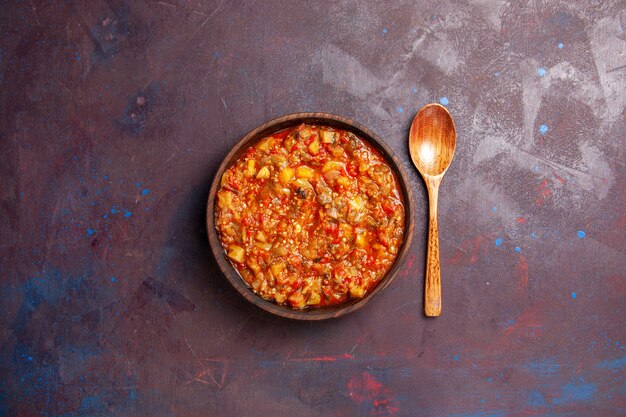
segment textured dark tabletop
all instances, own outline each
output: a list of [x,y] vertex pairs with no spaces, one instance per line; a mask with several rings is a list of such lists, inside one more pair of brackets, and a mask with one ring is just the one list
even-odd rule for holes
[[[626,6],[620,1],[533,1],[471,0],[462,2],[292,1],[6,1],[0,14],[0,416],[424,416],[490,417],[503,416],[614,416],[626,414],[626,281],[625,194]],[[360,311],[336,320],[311,323],[275,318],[246,302],[218,271],[207,242],[204,214],[209,184],[221,159],[244,134],[270,118],[301,111],[325,111],[352,118],[378,133],[395,150],[410,176],[417,208],[416,228],[411,252],[393,284]],[[424,184],[410,163],[406,144],[411,117],[428,101],[446,104],[458,125],[457,153],[439,194],[444,315],[434,320],[422,316],[427,211]]]

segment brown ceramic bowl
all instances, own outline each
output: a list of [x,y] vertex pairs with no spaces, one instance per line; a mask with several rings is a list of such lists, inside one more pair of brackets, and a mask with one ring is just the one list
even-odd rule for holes
[[[235,289],[249,301],[255,305],[273,314],[287,318],[303,320],[319,320],[338,317],[363,307],[369,300],[388,286],[396,275],[407,254],[412,238],[414,223],[414,213],[411,188],[408,179],[397,158],[390,149],[380,138],[367,128],[346,118],[326,113],[297,113],[277,118],[265,123],[253,130],[242,138],[227,155],[216,172],[209,193],[206,215],[208,236],[212,252],[221,270]],[[301,124],[302,123],[324,125],[352,132],[371,145],[382,155],[394,172],[398,181],[405,209],[405,236],[395,262],[376,287],[360,299],[352,299],[340,305],[319,308],[295,309],[266,300],[255,293],[245,282],[227,258],[215,226],[215,201],[222,175],[244,152],[247,148],[261,139],[278,131]]]

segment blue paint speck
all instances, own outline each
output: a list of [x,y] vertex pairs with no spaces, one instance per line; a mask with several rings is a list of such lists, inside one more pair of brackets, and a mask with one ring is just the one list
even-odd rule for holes
[[88,228],[86,232],[88,236],[90,236],[96,233],[96,231],[97,230]]
[[114,208],[111,209],[111,214],[115,214],[120,212],[118,209]]
[[397,112],[401,113],[405,112],[404,111],[403,107],[399,106],[397,108]]
[[32,356],[28,356],[28,361],[32,361],[31,362],[33,361],[33,357]]
[[459,356],[458,355],[454,355],[453,358],[454,361],[458,361],[459,360]]
[[545,398],[541,392],[537,390],[534,390],[530,392],[530,393],[527,400],[527,404],[532,407],[543,407],[547,406],[547,403]]
[[626,356],[621,356],[623,357],[613,360],[608,359],[601,362],[596,365],[596,368],[601,368],[608,369],[616,371],[621,369],[622,368],[626,367]]
[[580,230],[577,232],[577,236],[581,239],[585,238],[586,237],[586,233],[582,230]]
[[538,238],[538,236],[535,232],[531,232],[530,236],[534,238]]
[[143,189],[141,193],[144,196],[148,195],[150,192],[150,190],[148,189]]
[[491,377],[487,378],[487,382],[490,383],[494,382],[493,381],[493,379],[494,378]]
[[106,180],[110,179],[109,178],[108,174],[107,176],[106,174],[103,178]]
[[495,207],[492,207],[492,210],[494,213],[497,212],[497,207],[493,206]]
[[141,183],[140,182],[136,182],[135,185],[137,187],[141,187]]
[[387,34],[388,33],[388,29],[387,28],[383,28],[382,31],[383,34]]
[[125,217],[128,218],[132,216],[132,212],[127,210],[125,212]]
[[116,278],[115,277],[111,277],[110,279],[112,283],[115,283],[116,282]]
[[418,91],[416,87],[413,87],[412,89],[413,93],[417,93]]
[[577,382],[568,383],[561,388],[561,396],[553,399],[553,403],[556,405],[561,405],[581,401],[588,401],[592,399],[597,390],[597,385],[590,383],[585,383],[581,377]]
[[537,173],[540,172],[540,167],[535,165],[534,167],[533,165],[533,171]]
[[577,297],[577,296],[576,292],[572,292],[571,295],[572,299],[576,299]]
[[537,69],[537,73],[540,77],[544,77],[546,75],[547,71],[544,67],[541,67]]
[[543,135],[545,135],[548,131],[549,129],[547,125],[543,124],[539,126],[539,133]]
[[564,48],[564,44],[562,43],[558,43],[557,47],[559,48],[557,49],[562,49]]
[[103,218],[107,219],[108,218],[108,214],[105,213],[103,216]]
[[445,106],[449,104],[449,100],[448,98],[444,96],[439,99],[440,104],[444,105]]
[[503,243],[503,239],[501,238],[497,238],[495,241],[495,246],[498,247]]
[[521,253],[522,250],[521,247],[518,246],[514,248],[514,249],[516,253]]
[[495,77],[498,77],[502,74],[500,72],[496,72],[494,73]]

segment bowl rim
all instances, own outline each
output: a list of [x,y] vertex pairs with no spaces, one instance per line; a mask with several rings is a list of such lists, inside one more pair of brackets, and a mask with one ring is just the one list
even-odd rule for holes
[[[339,317],[361,308],[375,296],[386,288],[393,280],[402,266],[409,251],[413,235],[414,223],[414,213],[412,189],[407,175],[400,161],[391,149],[381,138],[368,128],[348,118],[328,113],[314,112],[301,112],[285,115],[265,122],[244,135],[222,160],[215,174],[210,187],[206,210],[206,227],[211,250],[220,270],[230,283],[247,301],[272,314],[291,319],[304,320],[321,320]],[[253,291],[227,259],[215,225],[215,201],[223,173],[241,154],[246,149],[257,141],[273,133],[301,123],[307,123],[330,126],[354,133],[378,151],[394,172],[401,192],[405,211],[404,239],[393,264],[376,286],[361,299],[354,299],[335,306],[299,310],[264,299]]]

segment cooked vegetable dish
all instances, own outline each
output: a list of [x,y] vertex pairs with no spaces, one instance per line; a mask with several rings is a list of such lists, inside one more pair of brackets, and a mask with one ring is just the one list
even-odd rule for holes
[[296,308],[323,307],[342,303],[352,298],[360,298],[376,286],[395,260],[403,239],[405,222],[402,198],[394,175],[390,167],[372,147],[352,133],[323,126],[302,124],[296,127],[283,130],[265,138],[249,148],[222,176],[216,204],[216,227],[227,256],[248,285],[263,298]]

